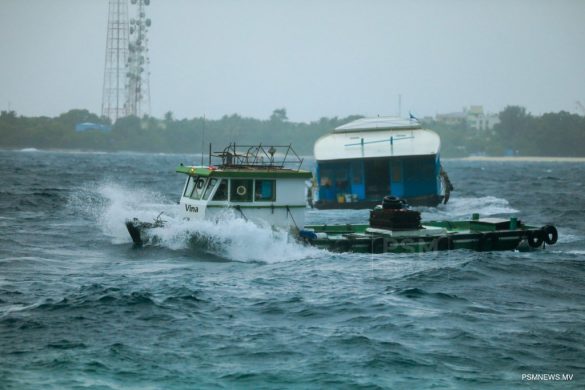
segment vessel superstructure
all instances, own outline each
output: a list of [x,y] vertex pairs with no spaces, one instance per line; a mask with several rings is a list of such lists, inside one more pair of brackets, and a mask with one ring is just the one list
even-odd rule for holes
[[[305,211],[307,207],[306,194],[307,182],[312,176],[311,172],[300,169],[303,161],[290,146],[237,145],[233,143],[219,152],[210,153],[208,165],[180,165],[175,171],[187,175],[179,200],[179,213],[183,219],[196,221],[201,220],[218,220],[227,211],[234,212],[239,217],[261,225],[268,225],[276,228],[297,231],[304,227]],[[155,227],[162,227],[163,223],[160,219],[152,223],[132,219],[125,223],[135,243],[140,244],[145,240],[143,233],[148,229]],[[213,159],[219,160],[216,165]]]
[[440,136],[434,132],[424,128],[414,119],[409,120],[395,117],[376,117],[359,119],[339,127],[330,133],[318,139],[314,146],[317,186],[315,206],[320,209],[335,208],[372,208],[385,196],[391,195],[404,199],[413,205],[421,205],[434,206],[447,200],[452,186],[440,162]]

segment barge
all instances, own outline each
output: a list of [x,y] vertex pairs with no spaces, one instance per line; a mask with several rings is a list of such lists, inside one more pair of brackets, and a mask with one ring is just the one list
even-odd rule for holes
[[537,227],[526,224],[514,217],[508,219],[500,218],[480,218],[479,214],[474,214],[471,219],[459,221],[421,221],[419,212],[408,209],[400,200],[385,198],[385,205],[371,211],[369,224],[309,225],[299,232],[300,238],[309,245],[337,252],[384,253],[415,253],[464,249],[478,251],[496,251],[534,249],[556,244],[558,238],[557,229],[552,225]]

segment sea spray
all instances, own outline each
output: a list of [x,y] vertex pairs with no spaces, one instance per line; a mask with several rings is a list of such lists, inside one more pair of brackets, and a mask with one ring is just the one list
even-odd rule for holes
[[316,257],[322,252],[318,249],[305,246],[298,242],[286,231],[274,228],[266,224],[260,224],[245,220],[237,215],[229,208],[212,220],[186,220],[163,215],[164,227],[153,229],[151,233],[154,241],[157,245],[175,249],[195,248],[228,259],[238,261],[254,261],[270,263]]
[[131,238],[125,226],[126,220],[136,218],[145,222],[151,222],[159,216],[164,222],[164,227],[150,230],[148,243],[174,250],[187,249],[201,250],[230,260],[243,261],[275,262],[315,257],[319,255],[320,250],[305,246],[298,242],[286,231],[276,229],[268,225],[262,225],[242,219],[231,209],[227,209],[214,220],[191,220],[185,219],[176,203],[172,202],[160,193],[141,189],[130,189],[119,184],[108,181],[102,183],[86,186],[75,193],[70,202],[71,206],[94,222],[104,235],[110,238],[113,244],[131,244]]
[[133,218],[138,218],[144,221],[151,221],[162,212],[171,214],[174,205],[160,193],[143,189],[131,189],[110,181],[87,184],[74,193],[70,198],[69,205],[74,212],[82,215],[91,223],[95,223],[97,228],[115,244],[132,242],[125,226],[125,220]]

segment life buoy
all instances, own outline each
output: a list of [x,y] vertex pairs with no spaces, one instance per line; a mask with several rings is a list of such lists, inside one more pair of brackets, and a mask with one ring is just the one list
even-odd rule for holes
[[246,187],[242,185],[241,185],[236,188],[236,192],[239,196],[243,196],[246,195],[247,191]]
[[554,226],[550,225],[546,225],[541,228],[544,234],[544,242],[549,245],[552,245],[556,243],[558,239],[558,232],[556,228]]

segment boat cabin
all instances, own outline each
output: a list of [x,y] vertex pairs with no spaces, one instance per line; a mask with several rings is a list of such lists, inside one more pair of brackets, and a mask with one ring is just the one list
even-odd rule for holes
[[[290,146],[273,146],[266,148],[261,145],[253,146],[237,146],[233,143],[225,149],[210,156],[222,159],[218,166],[210,164],[206,166],[179,166],[176,171],[187,175],[180,201],[184,215],[190,219],[214,219],[227,209],[232,209],[244,219],[285,228],[302,228],[304,224],[304,212],[306,207],[305,182],[312,177],[311,172],[300,170],[302,161]],[[284,149],[280,154],[278,149]]]
[[391,195],[404,199],[410,204],[436,206],[444,199],[447,186],[442,178],[445,175],[441,167],[440,156],[440,138],[435,132],[422,128],[417,121],[391,117],[376,117],[359,119],[337,128],[331,133],[317,139],[314,148],[317,188],[315,207],[320,209],[337,208],[370,208],[380,203],[384,196]]

